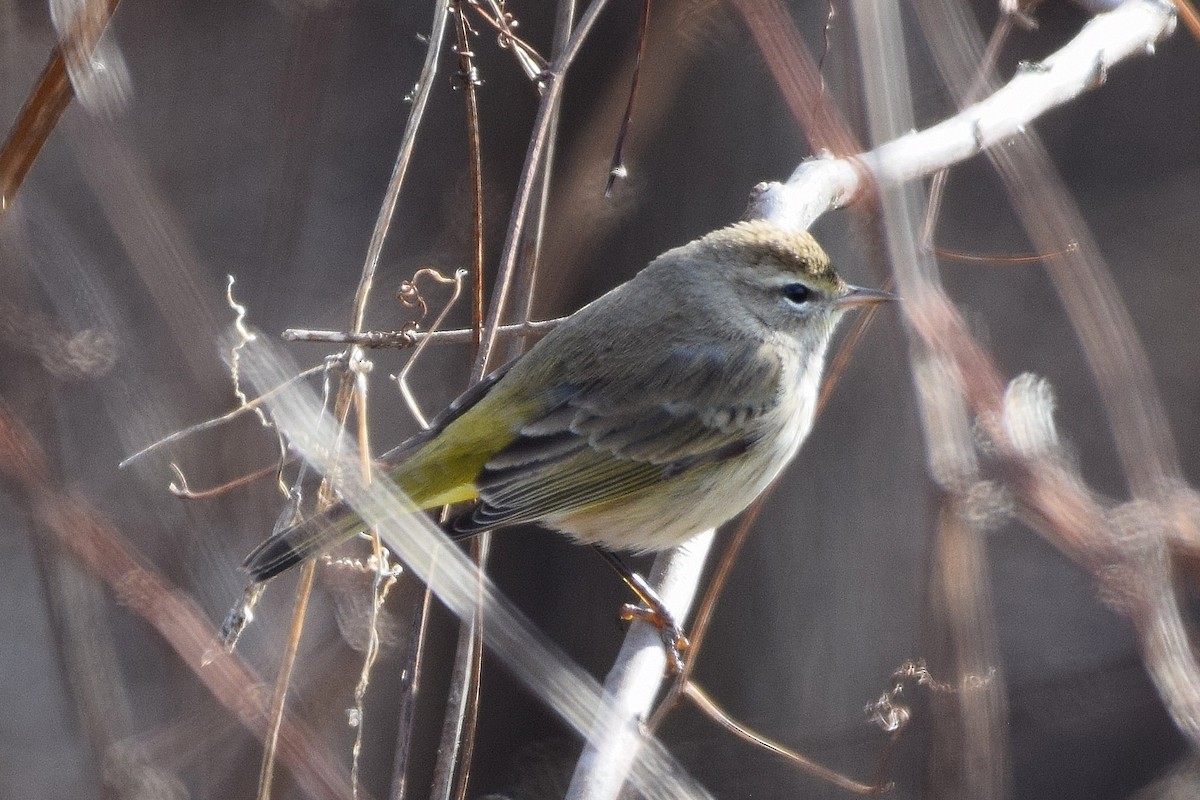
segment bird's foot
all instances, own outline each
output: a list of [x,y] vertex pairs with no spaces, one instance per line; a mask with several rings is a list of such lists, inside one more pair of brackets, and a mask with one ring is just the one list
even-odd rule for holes
[[669,674],[674,676],[681,675],[684,668],[683,654],[689,646],[689,641],[669,612],[662,605],[656,608],[630,603],[622,606],[620,617],[624,622],[641,621],[654,626],[658,631],[667,656]]

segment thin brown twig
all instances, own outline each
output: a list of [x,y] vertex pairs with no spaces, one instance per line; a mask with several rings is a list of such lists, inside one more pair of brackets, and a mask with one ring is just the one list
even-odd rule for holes
[[528,59],[536,71],[532,77],[548,68],[549,64],[540,54],[535,47],[516,34],[514,30],[515,22],[511,20],[511,15],[501,11],[493,1],[488,3],[494,7],[490,12],[479,0],[465,0],[467,6],[471,8],[490,26],[498,32],[500,46],[506,48],[511,45],[516,45],[516,52]]
[[646,724],[647,730],[652,734],[657,732],[667,717],[679,706],[685,695],[705,640],[715,610],[733,568],[763,507],[778,483],[773,483],[753,502],[742,516],[734,533],[721,555],[717,568],[700,601],[691,627],[688,632],[688,646],[684,654],[683,667],[669,687],[666,694],[654,710]]
[[1200,14],[1193,3],[1188,0],[1173,0],[1174,5],[1180,17],[1194,38],[1200,41]]
[[[451,692],[447,707],[462,706],[459,767],[455,781],[460,799],[465,797],[475,745],[478,709],[480,698],[484,624],[481,593],[476,612],[469,625],[473,638],[467,639],[467,628],[462,632]],[[560,102],[560,95],[552,95],[548,102],[552,107],[546,139],[546,154],[538,169],[542,180],[535,190],[538,212],[533,225],[520,232],[522,258],[517,267],[516,283],[520,292],[516,326],[501,326],[498,330],[510,329],[527,331],[539,324],[529,322],[548,202]],[[557,59],[569,42],[574,6],[573,0],[561,0],[556,17],[552,54]],[[482,593],[482,566],[486,563],[491,543],[490,534],[485,533],[472,541],[472,557],[480,567],[480,581],[478,588]],[[519,340],[514,340],[512,350],[519,351],[528,336],[526,332]],[[451,750],[447,737],[450,732],[448,728],[443,731],[443,750]],[[459,747],[457,739],[452,746]]]
[[687,682],[684,692],[706,715],[717,721],[726,729],[741,739],[784,758],[802,771],[847,791],[861,795],[878,795],[890,790],[890,785],[869,785],[851,779],[765,737],[745,727],[730,717],[694,682]]
[[[658,730],[669,714],[676,709],[685,696],[692,696],[693,685],[691,679],[717,604],[755,521],[778,484],[775,481],[754,502],[743,515],[734,534],[724,552],[699,604],[689,635],[690,641],[682,669],[645,725],[651,733]],[[878,306],[859,316],[855,326],[840,347],[818,398],[817,415],[822,411],[833,389],[840,380],[846,365],[868,327]],[[726,727],[733,725],[737,730],[746,731],[752,738],[742,737],[755,743],[766,742],[721,712],[709,717]],[[894,747],[897,736],[893,736],[892,742],[881,756],[876,784],[881,786],[887,760]],[[706,713],[717,706],[709,700],[707,704],[697,704]],[[779,748],[774,743],[767,743],[768,749]],[[796,759],[807,762],[802,756],[795,755]]]
[[801,125],[814,151],[827,150],[836,155],[844,156],[859,152],[861,148],[853,132],[823,90],[821,73],[799,34],[792,18],[779,0],[734,0],[733,5],[750,31],[794,117]]
[[[502,259],[470,377],[470,384],[477,383],[487,371],[499,328],[503,320],[506,301],[514,280],[521,243],[525,241],[524,223],[543,165],[549,133],[556,117],[564,74],[605,4],[605,0],[595,0],[568,40],[563,51],[543,78],[544,90],[511,215]],[[453,726],[465,721],[464,715],[472,693],[467,677],[480,653],[477,636],[465,627],[461,630],[455,669],[447,705],[448,710],[442,738],[443,751],[458,749],[461,733],[455,733]],[[433,797],[448,797],[450,783],[447,757],[438,760]],[[486,558],[487,541],[479,542],[483,550],[479,558]],[[480,631],[478,616],[472,629]],[[460,789],[465,789],[465,780],[459,780]],[[456,714],[454,710],[460,707],[464,710]]]
[[487,372],[496,340],[496,332],[502,322],[508,297],[512,286],[527,216],[545,154],[551,125],[557,114],[557,104],[561,95],[565,74],[574,60],[608,0],[593,0],[569,38],[565,47],[544,77],[546,88],[542,96],[518,186],[503,250],[477,358],[471,374],[471,382],[477,382]]
[[[478,709],[482,681],[483,627],[481,607],[477,607],[476,612],[459,626],[459,636],[438,757],[438,766],[430,793],[432,798],[464,798],[467,790],[477,731]],[[482,340],[484,325],[484,248],[481,137],[478,110],[477,90],[479,79],[469,39],[473,32],[465,16],[462,0],[455,0],[451,6],[455,17],[456,49],[459,61],[458,84],[463,91],[472,197],[473,288],[472,305],[473,357],[477,357]],[[487,552],[486,543],[475,539],[470,550],[478,568],[481,582]]]
[[[395,206],[420,125],[423,119],[438,69],[450,16],[450,8],[448,2],[440,1],[433,4],[433,16],[426,55],[413,99],[413,107],[407,121],[387,194],[381,207],[377,230],[394,212]],[[413,714],[400,719],[394,761],[397,769],[406,764],[412,739]],[[419,647],[412,651],[412,657],[406,664],[406,671],[413,676],[410,685],[409,709],[415,706],[423,649]],[[406,787],[406,779],[393,780],[393,797],[401,797]],[[420,622],[420,637],[424,636],[426,616],[424,614]],[[385,230],[379,237],[373,232],[372,241],[387,237]],[[355,326],[350,333],[354,335],[361,333],[361,327]]]
[[483,586],[483,572],[490,552],[491,538],[489,534],[474,537],[471,543],[471,556],[478,568],[476,607],[469,629],[472,641],[466,673],[469,677],[466,689],[466,706],[463,720],[461,749],[455,781],[456,788],[455,795],[456,800],[465,800],[477,741],[479,704],[481,698],[484,645]]
[[[405,800],[409,769],[409,756],[413,739],[416,705],[416,700],[419,694],[421,671],[428,628],[428,623],[433,597],[433,591],[426,584],[422,593],[421,613],[413,620],[409,638],[409,650],[402,662],[407,668],[401,670],[400,707],[397,716],[397,742],[394,748],[392,777],[391,800]],[[409,583],[414,586],[418,585],[415,577],[410,573]]]
[[759,515],[778,484],[774,482],[757,498],[743,515],[721,558],[697,610],[692,627],[689,631],[689,644],[683,670],[680,675],[680,681],[685,682],[690,679],[702,648],[720,597],[740,554]]
[[66,52],[70,51],[82,61],[90,56],[117,7],[119,0],[85,0],[58,44],[53,48],[48,62],[17,116],[0,151],[0,215],[12,206],[17,192],[59,119],[74,97],[74,89],[68,71]]
[[[285,704],[291,676],[291,666],[296,656],[303,633],[304,615],[313,584],[311,576],[306,580],[303,573],[296,592],[296,602],[280,671],[276,676],[274,694],[278,701],[272,705],[259,780],[257,800],[269,800],[274,777],[273,768],[278,729],[283,725],[286,711]],[[334,418],[338,420],[338,436],[341,437],[356,388],[355,371],[349,368],[342,376],[335,402]],[[318,513],[332,505],[335,499],[331,476],[324,476],[318,490],[317,507]],[[351,794],[357,797],[358,791],[356,779],[358,773],[351,771]],[[308,562],[304,568],[306,573],[315,573],[315,562]]]
[[[321,342],[339,344],[352,344],[369,348],[405,348],[417,346],[426,341],[432,344],[466,344],[472,342],[474,331],[470,329],[459,329],[443,331],[370,331],[358,333],[339,331],[296,329],[286,329],[281,336],[286,341]],[[560,324],[564,318],[556,318],[548,320],[520,322],[502,326],[497,329],[497,339],[524,338],[532,336],[544,336]]]
[[450,684],[445,705],[446,709],[431,788],[428,796],[433,800],[449,800],[458,778],[458,761],[462,752],[463,732],[468,723],[467,710],[471,703],[471,695],[474,684],[469,678],[474,666],[473,652],[477,641],[472,631],[478,628],[478,619],[474,614],[469,624],[465,623],[461,626]]
[[455,77],[457,87],[464,93],[464,119],[467,136],[467,155],[471,186],[472,212],[472,268],[473,274],[472,313],[473,347],[477,352],[482,335],[485,297],[484,290],[484,207],[482,173],[481,135],[478,108],[477,88],[481,83],[471,47],[470,37],[474,34],[464,13],[463,4],[466,0],[456,0],[452,4],[455,21],[456,44],[455,49],[460,67]]
[[434,16],[428,49],[417,89],[412,96],[412,109],[407,120],[391,176],[374,225],[353,307],[351,331],[359,334],[364,328],[365,310],[384,244],[387,238],[420,126],[422,122],[436,72],[448,19],[445,3],[435,3]]
[[[521,243],[525,241],[524,221],[537,184],[537,176],[543,175],[543,161],[548,145],[547,140],[557,115],[563,75],[576,54],[583,39],[591,28],[606,0],[595,0],[568,41],[551,69],[544,77],[544,91],[517,193],[506,239],[504,252],[470,378],[473,385],[486,373],[499,328],[503,319],[505,303],[513,282]],[[470,705],[471,689],[466,683],[466,677],[481,654],[476,635],[466,638],[466,628],[459,641],[459,653],[447,708]],[[451,736],[451,729],[443,728],[443,749],[458,746],[459,736]],[[450,786],[446,777],[435,780],[435,788]],[[446,775],[445,759],[439,759],[439,775]],[[447,716],[447,726],[455,724],[452,710]],[[480,620],[476,618],[473,628],[478,633]],[[465,780],[459,780],[460,791],[465,789]],[[473,666],[468,668],[465,662],[469,658]],[[479,557],[486,557],[486,549]],[[485,540],[479,546],[486,548]],[[439,793],[433,796],[449,796]]]
[[290,385],[329,368],[328,361],[307,369],[292,377],[289,381],[239,405],[227,413],[172,433],[150,444],[119,462],[118,468],[122,468],[150,453],[166,445],[200,432],[216,427],[231,421],[246,413],[259,409],[262,404]]
[[931,250],[932,254],[940,259],[969,263],[988,263],[1006,266],[1036,264],[1054,258],[1058,258],[1068,255],[1077,248],[1077,244],[1069,242],[1065,248],[1042,254],[1011,255],[989,254],[976,254],[936,247]]
[[[174,473],[178,482],[173,481],[168,484],[168,490],[177,498],[191,500],[211,499],[222,495],[231,490],[254,483],[269,475],[279,473],[281,465],[277,463],[251,472],[212,488],[203,490],[195,490],[191,489],[181,468],[173,462],[168,465]],[[294,461],[294,456],[285,460],[284,464]]]
[[64,110],[68,107],[74,95],[61,50],[55,47],[47,64],[18,115],[0,152],[0,213],[7,211],[14,203],[17,192]]
[[[302,566],[295,594],[295,599],[289,631],[288,642],[275,683],[268,715],[271,722],[262,754],[257,791],[258,800],[270,800],[279,733],[282,727],[286,695],[294,668],[308,603],[314,579],[316,562],[310,561]],[[351,781],[352,791],[356,783],[352,775]]]
[[[407,382],[407,377],[428,345],[435,340],[427,336],[418,341],[410,357],[396,375],[395,380],[410,413],[422,428],[428,427],[428,423],[420,407]],[[423,269],[418,271],[408,283],[416,293],[416,280],[423,274],[427,274],[440,283],[451,283],[454,287],[450,297],[446,302],[430,327],[430,333],[436,333],[461,295],[467,271],[459,269],[451,280],[437,271],[430,269]],[[428,306],[418,292],[416,296],[424,314]],[[465,332],[471,334],[473,340],[474,329]]]
[[637,46],[628,97],[614,149],[604,191],[605,197],[611,197],[613,186],[617,180],[626,178],[628,173],[624,161],[624,144],[631,127],[639,80],[648,32],[650,19],[650,0],[643,0],[639,18]]

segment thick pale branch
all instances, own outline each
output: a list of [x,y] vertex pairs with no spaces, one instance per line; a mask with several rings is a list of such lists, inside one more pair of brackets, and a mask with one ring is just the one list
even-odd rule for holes
[[881,187],[894,186],[932,174],[961,162],[1020,133],[1041,114],[1103,84],[1109,68],[1133,55],[1153,53],[1156,43],[1173,32],[1175,25],[1174,7],[1156,0],[1129,0],[1112,11],[1096,16],[1067,45],[1037,64],[1028,64],[1007,84],[988,97],[935,126],[896,138],[856,157],[843,159],[817,158],[803,162],[786,182],[759,184],[746,216],[772,219],[784,225],[806,230],[823,212],[849,204],[873,183]]

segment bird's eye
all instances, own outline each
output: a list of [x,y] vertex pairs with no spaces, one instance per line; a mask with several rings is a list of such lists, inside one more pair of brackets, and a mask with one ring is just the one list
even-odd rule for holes
[[782,292],[785,298],[790,302],[797,305],[802,304],[812,298],[812,291],[809,287],[802,283],[790,283],[782,286]]

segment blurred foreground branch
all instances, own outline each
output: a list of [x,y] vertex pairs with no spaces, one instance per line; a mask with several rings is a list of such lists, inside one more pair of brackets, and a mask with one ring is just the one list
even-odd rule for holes
[[[120,534],[88,501],[54,486],[41,447],[6,405],[0,405],[0,474],[27,496],[35,515],[55,537],[55,544],[71,554],[110,587],[120,602],[156,630],[210,692],[248,730],[262,740],[267,736],[268,703],[261,678],[239,658],[223,651],[205,614],[185,595],[142,562]],[[311,797],[344,798],[350,794],[348,775],[303,725],[286,718],[279,733],[280,756],[300,785]]]

